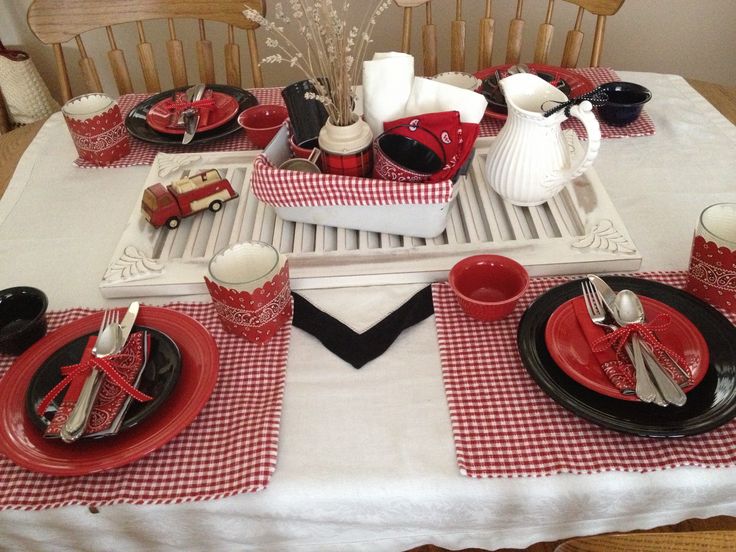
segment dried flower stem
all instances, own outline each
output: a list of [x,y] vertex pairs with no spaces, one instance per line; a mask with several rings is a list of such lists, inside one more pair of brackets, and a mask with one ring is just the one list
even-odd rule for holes
[[267,39],[266,44],[280,53],[265,57],[260,63],[288,63],[305,74],[318,92],[311,96],[323,103],[332,123],[340,126],[350,124],[353,120],[354,89],[362,75],[362,66],[377,19],[391,4],[391,0],[371,0],[369,9],[364,11],[359,25],[349,26],[347,20],[350,9],[349,0],[289,0],[290,16],[285,13],[280,2],[274,5],[274,19],[285,26],[294,22],[303,45],[298,45],[285,34],[284,27],[266,19],[255,10],[248,8],[243,12],[246,18],[257,23],[276,38]]

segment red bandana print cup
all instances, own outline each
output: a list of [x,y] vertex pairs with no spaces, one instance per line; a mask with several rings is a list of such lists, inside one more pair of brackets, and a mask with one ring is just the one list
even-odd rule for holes
[[702,211],[695,231],[688,273],[687,291],[715,306],[736,314],[736,203],[721,203],[712,205]]
[[232,245],[215,254],[209,263],[208,274],[204,279],[221,322],[225,330],[233,334],[241,335],[253,343],[265,343],[274,335],[279,328],[290,320],[292,313],[292,306],[287,258],[269,244],[255,241],[250,241]]
[[62,112],[80,158],[96,165],[103,166],[108,165],[127,155],[130,151],[129,137],[118,105],[113,99],[106,95],[98,93],[92,93],[76,97],[68,101],[62,108]]

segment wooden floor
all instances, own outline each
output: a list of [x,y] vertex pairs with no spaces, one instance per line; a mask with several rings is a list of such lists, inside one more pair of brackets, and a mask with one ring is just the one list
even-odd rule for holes
[[[718,516],[706,519],[690,519],[677,524],[662,526],[645,532],[647,533],[683,532],[702,531],[736,531],[736,518],[727,516]],[[538,543],[524,549],[497,549],[493,552],[554,552],[555,548],[565,540],[559,541]],[[466,549],[448,549],[439,547],[432,545],[425,545],[412,549],[407,552],[448,552],[451,550],[454,552],[490,552],[486,549],[470,548]],[[698,552],[708,552],[708,547],[697,547]],[[633,533],[640,533],[643,531],[637,531]],[[665,552],[664,548],[661,552]]]

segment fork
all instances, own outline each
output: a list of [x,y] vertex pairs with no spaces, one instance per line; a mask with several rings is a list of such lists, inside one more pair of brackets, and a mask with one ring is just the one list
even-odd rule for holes
[[[666,406],[668,403],[663,399],[651,380],[645,368],[641,365],[633,362],[633,351],[631,345],[626,342],[625,349],[628,356],[635,368],[636,384],[636,395],[641,401],[649,403],[653,402],[661,406]],[[584,280],[582,283],[583,298],[589,315],[593,323],[613,331],[617,330],[618,326],[610,322],[609,316],[601,299],[590,281]]]

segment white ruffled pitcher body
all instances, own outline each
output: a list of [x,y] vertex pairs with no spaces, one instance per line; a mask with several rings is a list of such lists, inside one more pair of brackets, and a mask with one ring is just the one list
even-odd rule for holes
[[493,190],[512,204],[523,206],[539,205],[552,198],[571,180],[588,168],[596,157],[600,144],[600,129],[589,102],[584,102],[571,108],[569,113],[582,121],[588,133],[588,146],[582,154],[572,160],[572,141],[566,139],[560,125],[567,118],[562,110],[545,118],[543,113],[559,103],[567,101],[565,94],[536,75],[528,74],[516,74],[501,80],[508,109],[508,116],[504,126],[488,151],[485,169],[486,178]]

